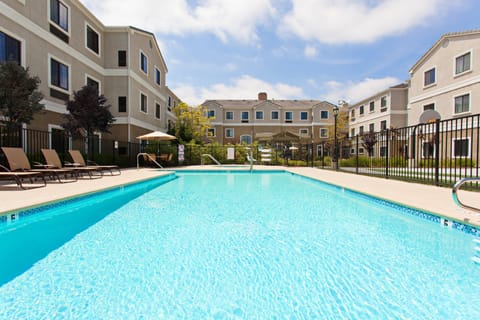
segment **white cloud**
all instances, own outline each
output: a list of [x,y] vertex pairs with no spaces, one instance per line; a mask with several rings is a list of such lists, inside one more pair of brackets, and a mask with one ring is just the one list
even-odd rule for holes
[[269,99],[296,99],[301,98],[304,94],[302,88],[282,83],[269,83],[260,79],[255,78],[248,75],[245,75],[233,80],[231,84],[218,83],[208,87],[194,87],[190,85],[180,85],[171,87],[174,93],[183,101],[192,106],[198,106],[206,100],[219,99],[257,99],[258,92],[267,92]]
[[335,103],[339,100],[344,100],[352,104],[367,98],[390,87],[402,83],[399,79],[392,77],[384,77],[386,78],[373,79],[367,78],[359,82],[352,82],[342,83],[335,81],[326,82],[326,89],[325,100]]
[[208,32],[212,33],[225,42],[232,38],[245,43],[254,43],[258,41],[257,26],[266,24],[276,13],[271,0],[203,0],[194,6],[190,6],[187,0],[171,0],[165,1],[147,0],[126,1],[110,0],[80,0],[106,25],[130,25],[145,29],[153,33],[182,35],[191,33]]
[[304,55],[308,58],[315,58],[317,56],[318,52],[316,47],[309,45],[307,45],[304,50]]
[[445,0],[333,0],[292,0],[293,9],[283,17],[283,23],[278,27],[279,34],[288,33],[310,41],[314,40],[324,43],[338,44],[343,43],[369,43],[381,38],[405,31],[416,26],[426,24],[433,19],[440,19],[439,15],[453,6],[457,6],[465,0],[453,1]]

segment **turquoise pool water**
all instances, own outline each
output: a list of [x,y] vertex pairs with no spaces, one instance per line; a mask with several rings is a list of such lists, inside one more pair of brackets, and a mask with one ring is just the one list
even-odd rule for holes
[[322,183],[287,173],[254,174],[213,172],[208,174],[178,173],[178,179],[157,180],[104,193],[20,218],[15,222],[0,226],[1,259],[0,318],[9,319],[403,319],[480,319],[480,266],[470,260],[475,253],[473,236],[412,215],[406,210]]

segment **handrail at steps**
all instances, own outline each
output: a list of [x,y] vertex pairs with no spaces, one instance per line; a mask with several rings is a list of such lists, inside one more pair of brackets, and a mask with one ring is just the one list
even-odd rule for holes
[[204,165],[204,159],[202,158],[206,157],[210,158],[213,161],[218,165],[221,165],[221,163],[210,154],[202,154],[201,157],[201,165]]
[[139,169],[139,157],[142,156],[146,156],[159,167],[162,169],[164,169],[164,167],[160,164],[153,158],[149,155],[151,154],[145,153],[138,153],[137,156],[137,169]]
[[480,183],[480,178],[464,178],[462,179],[461,179],[455,183],[452,189],[452,196],[455,203],[457,205],[463,208],[471,210],[476,212],[480,212],[480,208],[476,208],[471,206],[469,206],[461,202],[458,196],[458,191],[461,187],[461,186],[467,182],[475,181],[479,181]]

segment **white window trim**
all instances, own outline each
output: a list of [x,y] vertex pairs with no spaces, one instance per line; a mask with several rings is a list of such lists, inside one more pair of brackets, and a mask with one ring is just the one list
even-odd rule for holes
[[[327,110],[320,110],[320,112],[319,116],[321,120],[326,120],[330,119],[330,112]],[[327,118],[322,118],[322,112],[327,112]]]
[[21,66],[25,67],[27,66],[26,61],[26,49],[25,51],[26,45],[26,41],[13,32],[9,31],[10,30],[3,28],[1,25],[0,28],[0,32],[2,32],[15,39],[20,42],[21,50]]
[[[294,120],[294,115],[293,111],[285,111],[284,114],[284,121],[287,122],[285,121],[290,121],[293,122]],[[287,113],[291,113],[291,119],[289,120],[287,118]]]
[[[452,145],[451,152],[451,157],[454,158],[470,158],[471,156],[471,151],[472,147],[471,142],[471,138],[469,137],[454,137],[456,138],[452,138],[451,147]],[[454,143],[458,140],[468,140],[468,150],[467,156],[455,156]]]
[[[363,117],[365,114],[365,105],[362,105],[358,107],[358,115],[359,117]],[[361,112],[362,106],[363,108],[363,112]]]
[[87,78],[90,78],[95,81],[98,82],[99,86],[99,94],[101,94],[102,90],[102,85],[101,81],[93,76],[90,76],[92,75],[86,73],[85,76],[85,85],[87,85]]
[[[460,94],[453,96],[453,106],[452,115],[454,116],[470,114],[471,113],[472,105],[472,92],[470,91],[466,92],[464,92]],[[465,96],[463,95],[468,95],[469,103],[469,110],[464,112],[456,113],[455,106],[455,99],[458,97]]]
[[[216,137],[216,127],[212,127],[214,128],[208,128],[206,134],[207,137]],[[211,136],[208,135],[209,131],[213,131],[213,135]]]
[[[72,84],[71,80],[72,74],[72,70],[71,65],[60,59],[55,56],[54,56],[49,53],[47,56],[48,60],[48,87],[59,91],[70,95],[72,91]],[[51,60],[53,59],[67,66],[68,68],[68,80],[69,86],[68,90],[63,89],[63,88],[52,85],[51,80]]]
[[[157,86],[162,86],[162,71],[156,66],[154,66],[155,73],[154,74],[154,81]],[[156,82],[156,76],[158,70],[159,74],[159,83]],[[148,57],[147,60],[148,62]],[[148,71],[148,68],[147,69]]]
[[[207,118],[211,118],[216,118],[216,110],[212,109],[207,109]],[[210,117],[209,113],[210,115],[210,112],[213,112],[213,116],[211,117]]]
[[58,31],[59,30],[70,37],[71,35],[72,24],[71,17],[71,8],[65,1],[61,0],[59,0],[62,4],[66,6],[68,10],[68,31],[65,30],[52,20],[51,19],[50,8],[51,10],[51,0],[48,0],[47,11],[48,22],[58,27]]
[[[225,111],[225,120],[231,121],[235,119],[235,113],[232,111]],[[231,113],[232,114],[232,118],[230,119],[227,118],[227,113]]]
[[[225,128],[225,137],[231,139],[229,138],[234,138],[235,136],[235,132],[234,128]],[[232,133],[232,136],[228,136],[227,133],[230,129]]]
[[[302,136],[308,136],[309,134],[309,129],[307,128],[303,128],[299,129],[299,135]],[[302,133],[302,131],[306,131],[306,133]]]
[[[250,118],[250,111],[241,111],[240,117],[241,115],[241,121],[246,120],[248,120],[249,122]],[[248,116],[247,119],[244,119],[243,117],[243,113],[246,112]]]
[[[424,145],[427,143],[429,143],[429,141],[421,141],[421,149],[420,151],[422,160],[423,159],[427,159],[430,157],[425,157],[424,152]],[[437,148],[435,143],[433,143],[433,153],[431,157],[429,158],[435,158],[436,154]]]
[[[101,51],[102,43],[101,34],[99,31],[86,21],[85,22],[85,29],[84,27],[85,33],[85,48],[96,56],[99,57],[101,57]],[[98,50],[99,52],[97,53],[87,46],[87,27],[88,27],[97,33],[98,37]]]
[[[148,64],[149,58],[147,54],[141,49],[139,49],[139,69],[142,74],[149,75],[149,71]],[[142,68],[142,53],[146,58],[146,69],[148,70],[144,71]]]
[[[52,143],[53,145],[52,138],[52,129],[60,130],[65,131],[65,130],[62,126],[54,124],[48,124],[49,142],[49,148],[52,149]],[[69,150],[71,149],[72,141],[72,137],[70,137],[69,136],[67,149]]]
[[[162,116],[162,105],[159,101],[155,100],[154,99],[154,104],[155,108],[154,113],[154,117],[156,120],[160,120],[162,119],[161,114]],[[158,104],[160,108],[159,113],[159,117],[156,116],[156,107]],[[148,112],[148,107],[147,110]]]
[[[255,112],[255,120],[265,120],[264,113],[264,111],[260,110],[256,111]],[[262,118],[257,118],[257,112],[261,113],[262,114]]]
[[[299,116],[300,121],[309,121],[308,116],[308,111],[300,111],[300,118]],[[306,113],[307,115],[307,119],[302,119],[302,113]]]
[[[388,100],[388,95],[383,95],[385,96],[381,96],[380,99],[380,111],[387,109],[388,109],[389,99]],[[382,107],[382,98],[385,98],[386,102],[386,103],[385,107]]]
[[[320,128],[319,131],[319,137],[322,138],[329,138],[329,132],[328,128]],[[326,134],[325,136],[322,135],[322,131],[327,133]]]
[[[140,112],[144,114],[148,114],[148,109],[149,111],[148,104],[148,95],[141,91],[140,90],[139,99],[139,108]],[[142,110],[142,96],[143,94],[146,98],[146,112]]]
[[435,101],[431,102],[425,104],[422,104],[422,112],[426,111],[424,109],[425,106],[433,104],[434,105],[434,109],[432,110],[436,110],[436,105],[437,105]]
[[[270,114],[270,120],[279,121],[280,119],[280,111],[276,110],[272,110]],[[273,112],[277,112],[278,114],[278,115],[277,119],[273,119]]]
[[253,142],[252,136],[247,134],[242,135],[240,136],[240,140],[238,141],[242,142],[242,138],[245,137],[249,137],[250,143]]
[[[375,101],[370,101],[368,105],[369,110],[368,113],[370,113],[370,114],[375,112]],[[373,110],[370,110],[370,106],[372,102],[373,104],[373,108],[374,106]]]
[[[437,71],[437,67],[435,64],[434,66],[427,68],[423,71],[422,76],[423,74],[422,81],[422,85],[423,89],[429,88],[435,86],[437,83],[438,75]],[[435,71],[435,80],[434,82],[427,85],[425,85],[425,75],[427,72],[432,70],[433,68]]]
[[[460,77],[466,74],[473,72],[473,60],[474,62],[473,56],[474,54],[473,49],[470,49],[458,55],[454,56],[453,63],[453,77],[455,78]],[[457,58],[458,58],[469,53],[470,53],[470,69],[457,74],[456,71],[456,62]]]

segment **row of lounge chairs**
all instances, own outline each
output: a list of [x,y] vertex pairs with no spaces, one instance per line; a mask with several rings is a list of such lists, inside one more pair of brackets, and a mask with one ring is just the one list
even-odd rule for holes
[[[122,173],[117,165],[100,165],[90,162],[86,162],[81,153],[77,150],[70,150],[69,152],[73,162],[67,162],[63,165],[56,151],[52,149],[40,149],[46,162],[44,163],[33,162],[33,168],[29,160],[22,148],[2,147],[2,150],[8,162],[9,169],[4,166],[0,165],[0,169],[5,170],[0,173],[0,179],[7,179],[14,180],[19,188],[23,189],[27,189],[23,184],[24,179],[28,179],[33,187],[41,187],[46,185],[46,178],[63,183],[77,181],[78,178],[86,176],[91,179],[100,178],[107,172],[111,175],[118,175]],[[42,183],[39,185],[34,182],[38,180]]]

